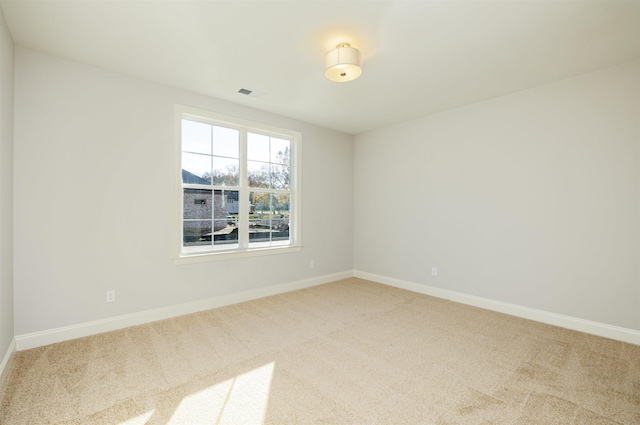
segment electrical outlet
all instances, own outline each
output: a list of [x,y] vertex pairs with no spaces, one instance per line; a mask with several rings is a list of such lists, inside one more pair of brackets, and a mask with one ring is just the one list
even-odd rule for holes
[[312,269],[315,267],[315,263],[314,260],[311,260],[309,263],[309,268]]
[[431,275],[433,276],[437,276],[437,269],[436,267],[432,267],[431,271]]
[[114,290],[110,290],[106,292],[106,302],[115,302],[115,292]]

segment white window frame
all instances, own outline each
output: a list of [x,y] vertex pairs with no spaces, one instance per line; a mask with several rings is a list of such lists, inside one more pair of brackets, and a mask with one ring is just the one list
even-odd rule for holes
[[[182,105],[175,105],[174,123],[176,147],[175,152],[174,180],[176,185],[176,218],[175,245],[177,249],[173,261],[175,265],[266,255],[287,253],[300,251],[302,247],[301,234],[301,165],[302,133],[295,131]],[[239,248],[230,249],[212,250],[198,252],[183,252],[183,199],[182,168],[182,119],[188,119],[235,129],[240,131],[240,187],[230,187],[229,190],[238,190],[240,203],[239,218],[239,229],[246,229],[240,232],[238,239]],[[287,139],[291,141],[290,150],[290,161],[291,167],[289,184],[291,197],[290,208],[290,243],[285,245],[262,247],[249,247],[248,241],[249,215],[249,192],[258,189],[248,186],[247,171],[247,132]]]

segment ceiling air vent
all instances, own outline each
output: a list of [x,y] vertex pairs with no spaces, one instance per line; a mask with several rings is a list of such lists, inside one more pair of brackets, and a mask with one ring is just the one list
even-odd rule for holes
[[264,93],[253,90],[246,89],[244,88],[240,88],[242,89],[238,90],[238,93],[245,95],[251,96],[252,97],[259,98],[263,96],[265,94]]

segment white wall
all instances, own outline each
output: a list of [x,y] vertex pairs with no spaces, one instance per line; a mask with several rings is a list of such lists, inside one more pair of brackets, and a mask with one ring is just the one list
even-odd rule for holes
[[0,363],[2,362],[14,337],[13,274],[13,158],[13,115],[14,73],[14,51],[13,42],[8,32],[2,12],[0,10]]
[[[634,62],[357,136],[354,157],[353,137],[285,118],[16,47],[14,154],[14,306],[8,300],[12,286],[2,277],[0,350],[14,337],[9,311],[14,308],[16,336],[354,269],[366,272],[636,330],[640,328],[640,63]],[[173,262],[174,191],[173,103],[184,104],[303,132],[303,251],[296,253],[229,261],[175,266]],[[11,108],[3,90],[12,90],[2,67],[1,137],[2,229],[10,229],[11,170]],[[2,235],[2,273],[11,271],[10,244]],[[116,289],[117,302],[108,304],[103,300],[107,289]],[[12,47],[8,36],[3,38],[2,63]],[[430,277],[430,267],[438,266],[438,277]],[[313,258],[316,269],[307,268]]]
[[[15,217],[15,333],[19,335],[71,325],[334,273],[351,270],[353,262],[353,137],[300,122],[16,47],[14,187]],[[172,263],[174,218],[176,197],[174,190],[175,163],[173,117],[175,102],[302,132],[303,250],[297,253],[177,266]],[[116,290],[116,302],[106,304],[105,290]],[[315,269],[309,269],[309,260],[315,260]]]
[[[355,140],[355,270],[640,331],[640,62],[633,62],[357,136]],[[437,277],[430,276],[432,266],[439,268]]]

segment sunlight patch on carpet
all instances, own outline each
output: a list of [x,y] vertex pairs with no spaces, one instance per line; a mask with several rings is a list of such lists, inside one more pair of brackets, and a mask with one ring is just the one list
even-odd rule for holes
[[214,385],[184,398],[170,419],[168,425],[194,424],[194,423],[211,425],[244,423],[251,424],[263,424],[266,412],[274,366],[274,361],[265,365]]

